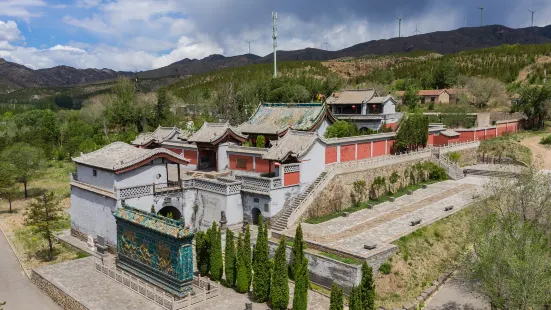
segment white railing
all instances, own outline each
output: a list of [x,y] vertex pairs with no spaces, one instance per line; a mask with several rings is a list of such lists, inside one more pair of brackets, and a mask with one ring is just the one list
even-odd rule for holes
[[473,147],[478,146],[480,145],[480,141],[476,140],[472,140],[472,141],[461,142],[451,143],[442,146],[436,147],[439,151],[440,153],[445,152],[464,149],[466,147]]
[[283,187],[283,183],[281,177],[273,178],[262,177],[258,176],[244,175],[236,176],[236,179],[241,181],[243,189],[247,189],[264,192],[268,192],[273,189],[277,189],[278,188]]
[[431,147],[427,147],[421,150],[413,152],[395,155],[388,155],[378,156],[366,159],[345,162],[328,164],[326,166],[330,167],[343,168],[348,168],[352,167],[363,166],[367,164],[371,164],[383,162],[390,162],[394,161],[398,162],[404,159],[410,159],[416,157],[425,157],[431,153]]
[[464,177],[463,169],[460,168],[457,164],[453,162],[448,158],[444,156],[438,157],[433,154],[430,159],[440,167],[446,170],[447,174],[453,179],[460,179]]
[[152,195],[154,194],[154,188],[153,184],[148,184],[150,185],[145,185],[129,187],[121,188],[116,188],[116,198],[118,199],[122,199],[137,198]]
[[94,260],[95,270],[103,274],[138,293],[166,309],[173,310],[182,309],[213,298],[220,296],[220,291],[219,284],[212,282],[207,278],[206,280],[198,277],[194,277],[192,283],[194,294],[189,294],[180,299],[176,299],[173,295],[142,280],[134,275],[119,269],[113,264],[104,264],[102,261]]
[[283,168],[284,173],[288,173],[300,171],[300,164],[285,164],[284,163]]

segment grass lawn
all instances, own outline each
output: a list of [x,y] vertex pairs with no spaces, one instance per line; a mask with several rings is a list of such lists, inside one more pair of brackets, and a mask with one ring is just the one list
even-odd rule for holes
[[[351,213],[359,211],[385,202],[389,201],[391,197],[397,198],[406,195],[408,191],[414,191],[420,189],[422,186],[422,184],[414,184],[416,185],[411,185],[405,188],[399,189],[396,193],[391,195],[389,194],[382,195],[378,200],[371,200],[355,205],[351,206],[347,208],[324,216],[306,219],[304,222],[311,224],[317,224],[328,221],[332,219],[337,218],[341,216],[346,212]],[[435,182],[426,182],[423,184],[431,184]]]
[[[0,201],[0,225],[5,233],[10,242],[14,245],[16,254],[22,262],[24,268],[28,270],[43,265],[55,263],[87,256],[84,252],[77,251],[70,247],[60,243],[54,244],[54,261],[47,261],[48,254],[47,245],[47,241],[39,236],[29,227],[25,225],[24,211],[33,199],[49,191],[53,191],[63,207],[67,209],[70,204],[69,198],[70,194],[69,177],[69,173],[74,171],[74,163],[65,162],[51,161],[45,170],[40,173],[37,177],[28,184],[28,191],[29,197],[27,200],[23,199],[23,186],[20,187],[21,191],[18,199],[12,202],[13,213],[8,212],[8,205],[6,201]],[[63,220],[58,223],[57,228],[60,230],[67,229],[71,226],[68,213]]]
[[391,266],[390,273],[386,275],[381,272],[376,275],[377,298],[377,305],[392,308],[401,306],[403,303],[414,299],[436,279],[445,272],[454,270],[459,263],[468,241],[469,224],[474,215],[471,206],[431,225],[421,228],[409,235],[405,236],[393,243],[399,247],[399,252],[389,260]]

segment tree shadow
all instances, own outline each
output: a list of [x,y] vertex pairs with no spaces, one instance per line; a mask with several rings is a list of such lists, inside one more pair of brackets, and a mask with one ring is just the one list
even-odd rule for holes
[[[33,187],[27,189],[28,198],[35,198],[39,197],[43,195],[47,192],[47,190],[43,188],[39,188]],[[24,196],[22,195],[21,195],[22,197]]]
[[452,301],[453,302],[449,302],[437,308],[434,309],[437,310],[480,310],[480,308],[477,308],[470,304],[464,304],[462,305]]

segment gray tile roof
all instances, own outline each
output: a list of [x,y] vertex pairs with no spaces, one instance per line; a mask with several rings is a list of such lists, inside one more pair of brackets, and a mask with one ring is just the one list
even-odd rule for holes
[[367,89],[365,90],[345,90],[340,92],[336,92],[331,95],[327,100],[327,104],[360,104],[369,101],[373,97],[378,95],[374,89]]
[[249,120],[238,127],[239,130],[244,133],[267,134],[277,135],[289,129],[307,131],[312,129],[326,113],[326,105],[319,103],[307,103],[287,104],[281,103],[277,104],[269,103],[263,103]]
[[314,143],[319,138],[316,132],[307,132],[301,131],[291,130],[286,133],[284,137],[277,141],[276,145],[273,145],[263,157],[264,159],[278,161],[283,161],[290,156],[296,157],[300,157],[306,153]]
[[182,156],[163,148],[147,149],[139,148],[123,142],[114,142],[100,149],[80,156],[72,159],[76,163],[96,167],[107,170],[114,171],[123,169],[148,159],[157,154],[164,154],[178,159],[184,161],[188,161],[182,157]]
[[440,134],[445,136],[448,137],[455,137],[460,135],[459,133],[455,131],[450,129],[448,129],[441,131]]
[[386,95],[388,96],[374,97],[373,97],[367,101],[366,102],[366,103],[371,104],[381,104],[385,102],[390,99],[396,102],[392,96],[390,95]]
[[180,129],[176,127],[163,127],[159,126],[154,132],[140,134],[132,143],[134,145],[143,145],[147,144],[151,142],[160,143],[167,141],[171,141],[175,142],[183,140],[187,140],[192,133],[189,131]]
[[243,139],[247,139],[247,136],[242,134],[238,129],[232,126],[228,123],[209,123],[205,122],[201,128],[191,136],[188,140],[189,142],[210,143],[215,141],[223,137],[227,133],[232,133],[239,137]]

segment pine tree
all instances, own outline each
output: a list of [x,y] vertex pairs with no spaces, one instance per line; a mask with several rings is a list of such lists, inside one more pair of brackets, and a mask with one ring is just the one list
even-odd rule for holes
[[289,292],[287,267],[286,256],[286,247],[285,238],[281,237],[274,259],[274,269],[272,274],[271,291],[270,298],[271,296],[272,309],[278,310],[282,310],[287,309],[289,301]]
[[56,198],[54,196],[54,192],[48,192],[42,196],[42,199],[37,199],[31,203],[25,213],[25,219],[26,225],[34,227],[34,228],[38,234],[48,241],[49,248],[49,261],[53,260],[53,248],[54,230],[60,224],[58,223],[63,217],[63,209]]
[[247,225],[246,230],[244,237],[243,244],[243,259],[246,267],[248,283],[250,288],[252,278],[252,264],[251,243],[251,238],[250,229],[249,225]]
[[358,287],[358,293],[359,299],[360,309],[372,310],[375,309],[375,288],[372,268],[364,261],[362,265],[362,278],[359,286]]
[[361,310],[361,303],[358,297],[358,290],[353,286],[349,294],[349,310]]
[[270,275],[269,252],[268,246],[267,225],[263,223],[262,215],[259,219],[257,241],[254,250],[253,269],[254,275],[252,284],[253,288],[253,293],[257,301],[262,302],[269,300],[270,295]]
[[247,272],[244,258],[243,247],[243,238],[242,233],[239,233],[238,239],[237,250],[237,268],[236,283],[237,291],[241,293],[246,293],[249,288],[248,283]]
[[222,248],[221,241],[221,232],[215,222],[213,222],[210,233],[210,244],[211,248],[210,255],[210,268],[211,280],[218,281],[222,278],[223,270]]
[[236,252],[234,244],[234,235],[232,231],[228,229],[226,233],[225,257],[225,278],[226,282],[229,287],[234,287],[236,280],[236,271],[237,267]]
[[306,310],[308,305],[308,292],[309,282],[308,263],[308,259],[304,258],[303,257],[303,261],[299,268],[295,270],[295,286],[293,304],[293,310]]
[[334,283],[332,285],[330,299],[330,310],[342,310],[344,309],[343,296],[343,290],[339,286]]
[[294,241],[293,246],[289,271],[290,278],[296,280],[294,275],[296,270],[301,266],[302,262],[305,258],[304,253],[305,244],[303,240],[303,235],[302,230],[300,222],[295,233]]

